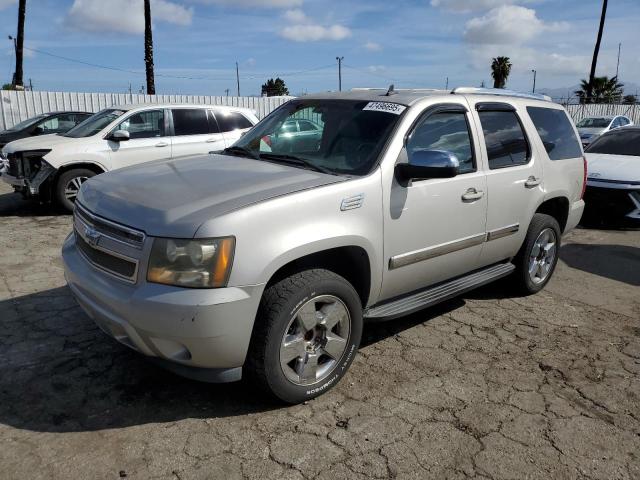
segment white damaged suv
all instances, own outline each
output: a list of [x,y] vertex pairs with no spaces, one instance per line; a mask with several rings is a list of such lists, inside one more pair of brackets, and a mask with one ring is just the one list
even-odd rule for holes
[[80,186],[86,179],[104,172],[141,163],[221,150],[235,142],[243,134],[257,123],[258,119],[252,110],[242,108],[206,105],[176,104],[138,104],[113,107],[102,110],[67,132],[59,135],[46,135],[14,141],[3,147],[2,154],[6,165],[1,178],[27,197],[36,197],[43,201],[56,201],[68,210],[72,210]]
[[[76,203],[73,232],[65,241],[62,252],[67,282],[79,304],[108,335],[182,375],[208,381],[235,381],[246,375],[257,386],[286,402],[300,402],[323,393],[339,382],[356,355],[365,321],[392,320],[506,276],[525,294],[536,293],[547,284],[556,267],[562,235],[574,228],[582,217],[586,167],[577,131],[562,107],[541,96],[521,95],[508,91],[460,88],[453,91],[422,91],[367,90],[311,95],[286,102],[221,154],[148,163],[94,177],[83,184]],[[283,126],[305,119],[317,127],[291,136]]]

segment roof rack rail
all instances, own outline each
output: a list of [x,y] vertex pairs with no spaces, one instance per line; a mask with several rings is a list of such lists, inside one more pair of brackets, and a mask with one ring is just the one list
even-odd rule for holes
[[551,97],[546,95],[531,93],[526,93],[503,89],[478,87],[457,87],[450,92],[453,94],[470,94],[489,95],[506,96],[522,98],[526,98],[547,101],[552,101]]
[[[434,88],[408,88],[402,89],[394,88],[394,92],[442,92],[446,90]],[[356,87],[351,89],[351,91],[382,91],[387,92],[389,88],[377,87]]]

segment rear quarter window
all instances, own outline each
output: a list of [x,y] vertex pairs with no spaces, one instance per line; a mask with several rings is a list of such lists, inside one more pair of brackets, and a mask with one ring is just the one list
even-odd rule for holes
[[575,132],[567,115],[563,110],[540,107],[527,107],[527,111],[539,135],[548,155],[551,160],[560,160],[576,158],[583,156],[579,141]]
[[240,129],[245,129],[253,127],[253,124],[243,115],[238,112],[234,112],[216,111],[215,115],[219,125],[222,132],[228,132]]

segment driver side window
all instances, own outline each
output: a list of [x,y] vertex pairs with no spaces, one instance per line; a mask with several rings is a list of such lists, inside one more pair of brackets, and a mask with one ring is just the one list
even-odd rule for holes
[[114,130],[125,130],[129,132],[131,139],[136,139],[160,137],[165,136],[164,114],[164,110],[152,110],[133,114],[118,125]]
[[407,142],[407,152],[410,158],[415,151],[428,150],[438,150],[453,153],[458,159],[460,164],[459,174],[474,172],[476,168],[468,123],[464,112],[440,112],[426,117],[417,124]]

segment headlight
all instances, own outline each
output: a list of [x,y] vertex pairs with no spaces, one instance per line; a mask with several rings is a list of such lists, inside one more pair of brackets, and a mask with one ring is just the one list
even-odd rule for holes
[[156,238],[153,243],[149,263],[147,275],[147,281],[155,283],[194,288],[217,288],[226,286],[232,263],[235,245],[235,240],[232,236],[227,238],[189,240]]

